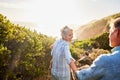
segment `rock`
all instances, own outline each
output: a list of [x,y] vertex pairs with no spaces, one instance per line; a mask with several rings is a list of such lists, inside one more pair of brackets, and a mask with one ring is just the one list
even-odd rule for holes
[[92,59],[91,58],[87,56],[85,56],[81,57],[78,61],[81,65],[81,66],[85,65],[89,65],[92,64]]

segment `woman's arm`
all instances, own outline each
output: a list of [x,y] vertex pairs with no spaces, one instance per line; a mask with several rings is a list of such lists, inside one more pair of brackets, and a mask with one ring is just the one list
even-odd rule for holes
[[71,58],[70,67],[73,71],[74,72],[76,72],[78,70],[73,60]]
[[76,73],[78,70],[75,64],[74,60],[71,59],[70,67],[71,69],[71,73],[73,80],[78,80],[77,77]]

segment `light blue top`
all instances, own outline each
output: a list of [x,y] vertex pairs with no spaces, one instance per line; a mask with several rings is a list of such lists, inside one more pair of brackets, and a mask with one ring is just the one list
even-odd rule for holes
[[105,54],[98,57],[93,63],[90,67],[90,68],[85,69],[78,71],[77,70],[77,75],[79,79],[80,80],[120,80],[120,46],[118,46],[112,49],[112,54]]
[[71,59],[73,59],[73,56],[72,58],[71,54],[69,46],[69,43],[64,40],[60,39],[61,40],[57,40],[54,44],[54,46],[51,53],[51,54],[53,58],[51,59],[53,59],[52,68],[52,75],[55,75],[61,77],[70,76],[70,69],[69,65],[71,61]]

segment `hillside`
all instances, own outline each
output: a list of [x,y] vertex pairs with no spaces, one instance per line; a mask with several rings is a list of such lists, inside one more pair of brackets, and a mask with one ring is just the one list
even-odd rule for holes
[[75,33],[76,39],[81,40],[83,40],[91,38],[102,33],[110,31],[109,30],[109,21],[113,18],[115,18],[120,17],[120,13],[116,13],[118,14],[115,14],[105,17],[101,19],[92,21],[84,25],[78,27],[75,31]]

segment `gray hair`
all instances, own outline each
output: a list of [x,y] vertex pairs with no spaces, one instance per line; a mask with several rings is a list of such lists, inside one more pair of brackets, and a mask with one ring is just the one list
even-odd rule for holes
[[71,29],[67,26],[66,26],[62,28],[61,31],[61,35],[64,39],[65,38],[68,32],[69,31],[73,29]]
[[120,30],[120,17],[116,19],[115,19],[114,23],[114,27],[117,28],[119,28]]
[[117,18],[113,20],[112,18],[110,25],[110,27],[119,28],[120,30],[120,17]]

